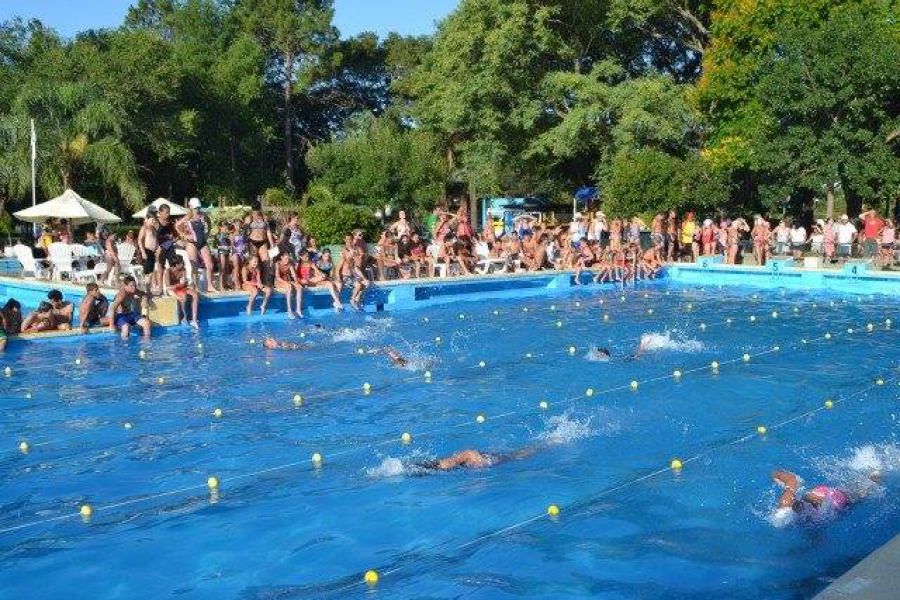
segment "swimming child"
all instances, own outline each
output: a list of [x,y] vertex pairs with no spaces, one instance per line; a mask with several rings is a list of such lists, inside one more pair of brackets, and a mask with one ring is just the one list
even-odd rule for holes
[[611,355],[609,350],[605,348],[600,348],[596,346],[591,346],[587,353],[585,357],[588,361],[597,362],[609,362]]
[[482,469],[496,466],[505,462],[527,458],[536,453],[537,448],[526,448],[521,450],[504,454],[483,452],[476,450],[469,449],[458,452],[447,457],[420,462],[413,465],[422,469],[426,472],[433,471],[450,471],[461,468],[472,469]]
[[775,470],[772,475],[774,481],[784,488],[773,516],[776,526],[783,526],[797,521],[816,522],[833,519],[870,494],[882,479],[882,473],[877,470],[871,471],[865,480],[853,489],[845,489],[822,484],[815,486],[808,490],[802,488],[802,480],[794,473],[782,470]]
[[308,349],[311,346],[304,344],[299,344],[277,340],[271,336],[267,336],[263,343],[264,348],[271,350],[288,350],[292,351]]

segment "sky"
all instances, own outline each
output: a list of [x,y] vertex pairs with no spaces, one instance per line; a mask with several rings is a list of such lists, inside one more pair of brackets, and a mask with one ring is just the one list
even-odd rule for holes
[[[459,0],[335,0],[335,23],[344,38],[365,31],[374,31],[383,37],[392,30],[407,35],[427,34],[433,32],[435,22],[447,15],[455,8]],[[132,0],[0,0],[0,21],[20,16],[26,19],[37,18],[65,36],[70,37],[83,30],[95,28],[114,27],[121,24]]]

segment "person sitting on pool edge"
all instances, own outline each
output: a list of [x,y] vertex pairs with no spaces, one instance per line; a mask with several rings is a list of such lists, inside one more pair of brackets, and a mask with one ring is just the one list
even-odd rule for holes
[[140,327],[145,338],[149,338],[151,333],[151,324],[149,319],[143,315],[149,306],[147,295],[142,291],[138,290],[135,278],[129,275],[125,277],[119,291],[113,301],[110,310],[112,317],[109,327],[111,331],[120,330],[122,339],[127,339],[133,326]]
[[[199,329],[198,316],[200,296],[195,287],[187,280],[186,268],[182,256],[176,255],[169,264],[163,275],[165,289],[169,295],[175,298],[178,304],[179,314],[179,324],[182,317],[194,329]],[[188,313],[188,303],[191,307],[190,320]]]
[[48,301],[42,302],[36,311],[29,315],[22,325],[22,333],[32,333],[56,330],[66,331],[71,329],[71,325],[74,307],[71,302],[64,301],[62,294],[59,290],[51,290],[47,295]]
[[80,332],[87,333],[90,327],[108,327],[110,324],[110,319],[108,315],[109,307],[109,301],[102,293],[97,283],[93,282],[86,285],[86,294],[80,306],[79,312],[80,318]]
[[784,488],[775,511],[774,516],[779,526],[792,522],[796,519],[817,522],[835,517],[870,494],[882,480],[882,473],[877,470],[871,471],[866,478],[853,490],[834,487],[822,484],[816,486],[807,491],[802,488],[802,482],[796,474],[785,470],[777,470],[772,473],[773,480]]

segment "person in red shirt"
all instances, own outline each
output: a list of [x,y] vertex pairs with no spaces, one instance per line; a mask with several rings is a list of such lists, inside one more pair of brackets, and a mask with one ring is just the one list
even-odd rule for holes
[[863,249],[865,257],[875,257],[878,253],[878,241],[881,233],[885,225],[885,221],[878,216],[877,211],[871,209],[860,215],[863,226]]

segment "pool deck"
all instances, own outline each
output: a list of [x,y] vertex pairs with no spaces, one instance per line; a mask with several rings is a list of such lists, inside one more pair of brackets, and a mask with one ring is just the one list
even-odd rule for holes
[[900,597],[900,534],[889,542],[868,556],[822,591],[812,600],[893,600]]

